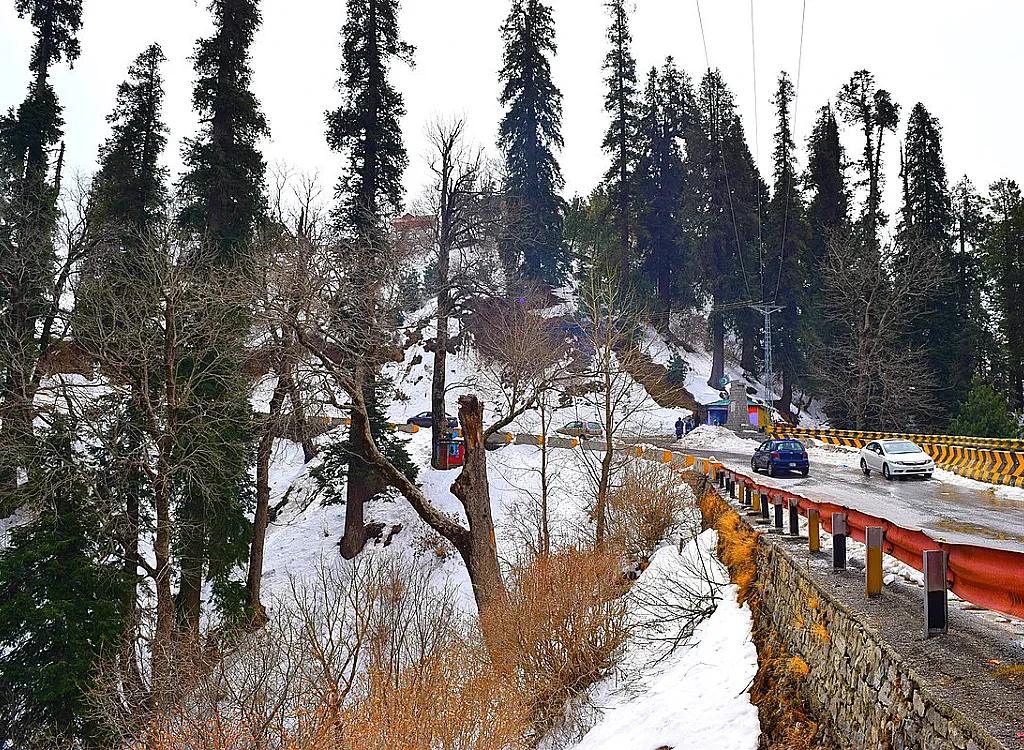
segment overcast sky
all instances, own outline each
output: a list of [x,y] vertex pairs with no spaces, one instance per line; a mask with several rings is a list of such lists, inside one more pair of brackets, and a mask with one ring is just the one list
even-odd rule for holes
[[[868,68],[902,107],[901,139],[910,108],[920,100],[943,124],[946,163],[951,180],[967,173],[981,189],[1004,175],[1024,182],[1024,151],[1021,147],[1024,5],[1020,0],[808,0],[796,136],[802,146],[818,108],[833,97],[855,69]],[[72,168],[92,172],[98,146],[109,132],[104,118],[113,106],[116,89],[132,59],[153,41],[161,43],[167,56],[165,117],[172,135],[165,163],[177,173],[180,141],[194,133],[197,123],[191,108],[192,67],[188,59],[196,40],[212,29],[205,0],[85,0],[82,54],[72,71],[60,65],[53,78],[66,118],[67,161]],[[416,67],[395,69],[394,80],[406,99],[408,114],[403,124],[411,165],[405,180],[410,199],[420,193],[426,180],[424,126],[437,115],[466,114],[473,139],[489,147],[494,142],[501,113],[497,75],[501,60],[499,27],[508,10],[508,0],[402,0],[401,27],[405,39],[416,47]],[[273,132],[262,148],[268,163],[282,162],[307,172],[317,171],[328,186],[334,185],[342,163],[324,141],[324,112],[341,101],[335,88],[345,0],[262,0],[263,24],[253,47],[254,88]],[[796,79],[802,0],[755,0],[756,98],[749,0],[701,0],[710,66],[721,68],[738,101],[747,136],[764,175],[769,176],[774,121],[770,99],[778,73],[784,68]],[[558,50],[552,73],[564,96],[562,168],[566,178],[566,196],[590,192],[607,165],[599,146],[607,121],[602,109],[606,17],[601,0],[553,0]],[[707,67],[695,0],[636,0],[631,20],[640,77],[670,54],[697,81]],[[25,95],[31,28],[7,0],[0,4],[0,107],[16,106]],[[898,149],[892,137],[886,154],[889,179],[886,202],[892,211],[898,203]],[[851,149],[858,143],[849,131],[843,136]]]

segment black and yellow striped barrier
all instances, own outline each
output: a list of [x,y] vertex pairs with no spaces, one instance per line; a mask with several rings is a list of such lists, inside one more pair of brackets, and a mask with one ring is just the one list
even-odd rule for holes
[[914,441],[934,460],[939,467],[973,480],[1000,485],[1024,487],[1024,441],[1011,439],[981,438],[958,436],[926,435],[822,429],[798,428],[786,426],[773,426],[766,429],[768,434],[775,437],[790,437],[798,439],[813,438],[825,443],[860,449],[873,440],[886,439],[904,439]]

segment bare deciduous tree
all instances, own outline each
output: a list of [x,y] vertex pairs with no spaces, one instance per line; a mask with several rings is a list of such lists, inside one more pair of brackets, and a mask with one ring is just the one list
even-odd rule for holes
[[[835,240],[829,246],[825,264],[825,307],[827,319],[837,335],[810,359],[815,363],[814,375],[824,384],[829,412],[859,430],[870,428],[905,428],[917,416],[927,414],[934,403],[934,386],[921,349],[907,344],[907,336],[923,313],[925,305],[944,281],[936,266],[928,263],[924,253],[899,253],[905,259],[891,272],[869,244],[851,240]],[[886,255],[893,256],[893,248],[887,248]]]

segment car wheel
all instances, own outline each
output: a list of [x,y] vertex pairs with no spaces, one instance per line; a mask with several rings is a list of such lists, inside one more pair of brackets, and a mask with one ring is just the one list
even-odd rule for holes
[[932,474],[931,473],[927,473],[923,475],[923,477],[925,480],[929,480],[932,478]]
[[769,461],[767,465],[767,470],[768,476],[774,478],[776,475],[776,471],[773,464]]
[[887,463],[883,464],[883,468],[882,473],[885,479],[891,481],[893,477],[890,471]]
[[801,472],[802,476],[807,477],[809,474],[809,468],[807,469],[802,469]]
[[867,463],[864,458],[860,458],[860,466],[861,470],[865,476],[869,476],[871,471]]
[[752,458],[751,461],[751,468],[754,473],[759,473],[759,470],[757,464],[756,459]]

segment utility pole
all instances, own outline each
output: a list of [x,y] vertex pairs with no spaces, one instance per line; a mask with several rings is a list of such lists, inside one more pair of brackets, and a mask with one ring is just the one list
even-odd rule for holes
[[738,309],[752,309],[762,313],[764,317],[764,383],[765,399],[769,408],[773,409],[774,392],[773,348],[771,318],[773,314],[782,310],[781,306],[764,302],[757,303],[747,302],[738,302],[715,306],[712,312],[725,312]]

